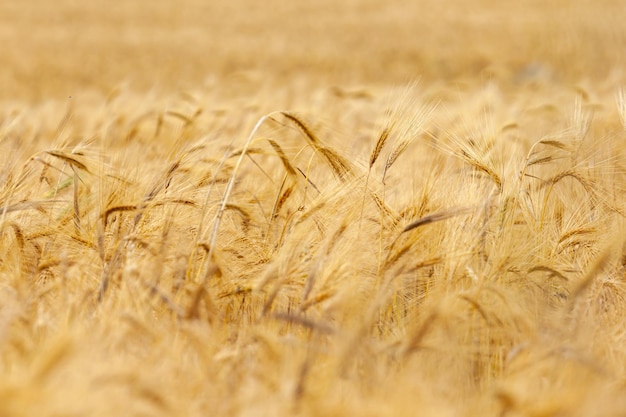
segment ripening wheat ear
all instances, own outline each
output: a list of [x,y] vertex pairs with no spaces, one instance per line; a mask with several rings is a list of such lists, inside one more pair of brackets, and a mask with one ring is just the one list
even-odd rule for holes
[[389,137],[389,136],[395,125],[396,120],[391,120],[383,130],[380,135],[372,152],[370,156],[369,167],[370,171],[380,155],[381,152]]
[[296,126],[303,134],[310,147],[318,154],[319,154],[332,170],[336,177],[343,181],[345,181],[354,176],[354,170],[349,161],[343,157],[337,152],[330,147],[325,145],[302,119],[294,113],[284,112],[275,112],[281,114]]
[[300,129],[309,143],[316,149],[321,146],[320,141],[312,130],[308,126],[305,122],[301,120],[298,116],[292,113],[283,111],[279,113],[292,122]]
[[[393,114],[392,117],[398,117],[397,121],[393,121],[393,126],[399,125],[396,135],[398,139],[394,142],[393,146],[388,154],[386,159],[381,182],[385,183],[386,176],[388,171],[396,162],[401,155],[419,134],[423,132],[423,126],[429,119],[433,112],[436,108],[438,104],[428,105],[418,105],[419,107],[416,111],[412,108],[415,104],[410,100],[406,109],[404,109],[402,114]],[[381,143],[377,143],[375,150],[380,147],[382,149],[384,142],[379,139]],[[387,140],[388,133],[382,132],[381,139]]]
[[360,235],[361,226],[364,212],[365,200],[369,190],[369,180],[371,173],[373,167],[376,162],[390,135],[396,123],[396,120],[390,118],[384,128],[380,134],[375,146],[370,155],[369,165],[367,175],[365,180],[364,191],[361,204],[361,208],[359,222],[359,233]]
[[288,175],[293,177],[297,177],[296,169],[293,166],[283,150],[280,146],[275,140],[271,139],[266,139],[271,146],[276,154],[280,159]]

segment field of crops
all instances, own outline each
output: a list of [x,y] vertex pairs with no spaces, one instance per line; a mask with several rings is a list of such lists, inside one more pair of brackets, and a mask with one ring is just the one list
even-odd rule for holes
[[593,416],[626,416],[626,25],[626,5],[620,0],[571,0],[502,2],[494,0],[365,0],[271,1],[133,0],[118,2],[24,0],[0,5],[0,416]]

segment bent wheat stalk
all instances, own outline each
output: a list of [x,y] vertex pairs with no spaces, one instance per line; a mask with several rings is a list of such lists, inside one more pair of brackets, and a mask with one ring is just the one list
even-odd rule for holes
[[[262,125],[270,118],[278,112],[273,112],[261,117],[257,122],[247,138],[242,149],[228,182],[215,217],[208,244],[207,263],[206,270],[211,271],[213,259],[216,244],[220,225],[224,212],[228,208],[230,195],[233,189],[236,178],[242,162],[255,136]],[[198,293],[193,298],[198,298],[200,293],[208,281],[214,274],[210,273],[204,273],[201,283],[197,290]]]

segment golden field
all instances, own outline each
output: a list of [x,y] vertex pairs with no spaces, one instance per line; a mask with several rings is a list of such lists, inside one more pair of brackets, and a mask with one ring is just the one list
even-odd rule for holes
[[0,416],[598,416],[626,416],[626,89],[626,6],[620,1],[522,1],[512,4],[491,0],[356,1],[155,1],[97,2],[27,0],[0,3],[0,406]]

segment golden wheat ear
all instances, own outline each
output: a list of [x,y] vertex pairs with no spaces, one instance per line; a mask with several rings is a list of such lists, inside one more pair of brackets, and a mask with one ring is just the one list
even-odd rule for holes
[[319,154],[332,170],[334,175],[342,181],[345,181],[355,176],[354,168],[348,159],[344,158],[341,154],[322,142],[316,134],[302,118],[294,113],[286,112],[278,112],[297,127],[302,133],[309,146],[318,154]]
[[405,227],[402,231],[403,234],[414,229],[422,226],[428,224],[441,221],[461,215],[470,213],[476,210],[476,208],[470,207],[465,207],[463,208],[455,208],[442,211],[430,214],[423,217],[411,223]]

